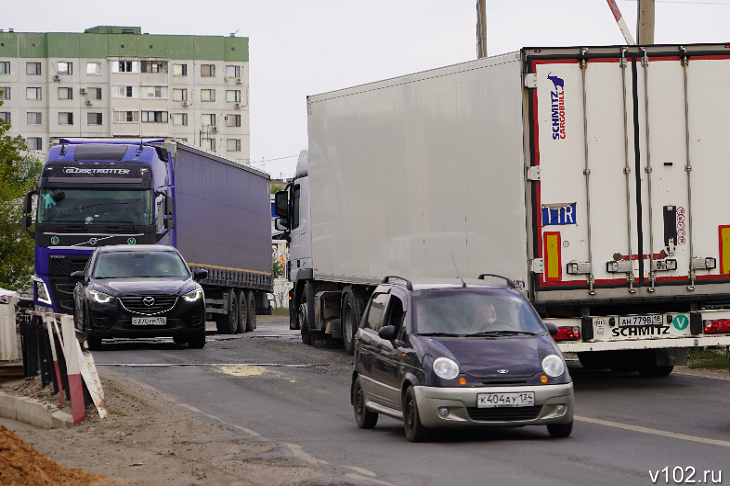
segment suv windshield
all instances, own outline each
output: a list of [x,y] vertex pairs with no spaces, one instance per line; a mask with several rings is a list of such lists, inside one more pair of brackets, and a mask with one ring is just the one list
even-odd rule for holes
[[155,252],[133,252],[101,253],[96,260],[92,275],[95,278],[127,278],[168,277],[177,278],[190,276],[186,266],[178,254],[173,252],[153,251]]
[[75,223],[96,224],[123,223],[139,225],[151,225],[153,220],[152,190],[84,189],[41,189],[39,201],[38,223]]
[[424,292],[417,296],[416,305],[416,332],[421,335],[492,336],[519,334],[541,334],[546,331],[539,317],[531,306],[520,296],[506,290],[494,289],[451,289]]

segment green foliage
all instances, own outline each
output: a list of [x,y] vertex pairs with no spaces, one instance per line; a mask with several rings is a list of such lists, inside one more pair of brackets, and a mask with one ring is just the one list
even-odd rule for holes
[[24,153],[28,148],[19,136],[13,138],[6,135],[10,128],[10,124],[0,120],[0,287],[16,290],[24,290],[28,288],[34,262],[34,243],[22,227],[22,201],[26,192],[36,186],[40,176],[42,165],[40,161]]
[[694,369],[724,369],[728,368],[728,355],[727,348],[723,347],[710,347],[702,349],[689,349],[687,355],[689,368]]
[[279,191],[284,190],[286,186],[284,182],[275,181],[271,181],[271,194],[274,194]]

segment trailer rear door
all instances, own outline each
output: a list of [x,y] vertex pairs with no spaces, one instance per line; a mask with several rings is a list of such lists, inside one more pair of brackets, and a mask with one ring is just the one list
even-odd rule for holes
[[730,126],[730,53],[726,45],[685,46],[618,47],[581,49],[523,49],[526,73],[530,159],[535,181],[532,200],[535,258],[542,263],[543,272],[535,277],[536,300],[566,300],[578,298],[635,298],[640,296],[723,295],[730,271],[730,170],[730,138],[727,133]]

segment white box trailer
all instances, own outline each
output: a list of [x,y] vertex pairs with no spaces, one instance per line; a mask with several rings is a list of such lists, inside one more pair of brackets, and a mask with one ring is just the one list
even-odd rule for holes
[[561,329],[556,338],[563,352],[577,352],[585,366],[637,369],[645,374],[665,374],[683,360],[687,346],[730,346],[730,137],[726,134],[730,123],[730,51],[726,45],[655,46],[643,47],[535,48],[308,97],[309,157],[302,157],[287,194],[279,194],[279,215],[286,216],[290,234],[291,326],[303,329],[304,340],[342,337],[349,352],[366,296],[386,274],[407,277],[475,277],[484,273],[501,274],[517,283],[546,321],[552,318]]

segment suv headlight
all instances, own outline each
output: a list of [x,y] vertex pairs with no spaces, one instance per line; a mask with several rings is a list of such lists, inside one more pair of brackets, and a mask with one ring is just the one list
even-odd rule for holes
[[91,297],[91,299],[95,301],[95,302],[102,303],[102,304],[109,303],[113,298],[113,297],[105,293],[93,290],[92,289],[89,293]]
[[553,354],[545,357],[542,361],[542,368],[545,373],[549,376],[555,378],[559,377],[564,373],[565,369],[564,361],[558,356]]
[[441,378],[445,380],[452,380],[456,378],[459,374],[459,367],[457,363],[450,358],[440,357],[435,360],[433,364],[433,369],[436,375]]
[[191,303],[196,301],[202,298],[203,294],[203,293],[201,289],[197,289],[183,295],[183,299],[187,302]]

